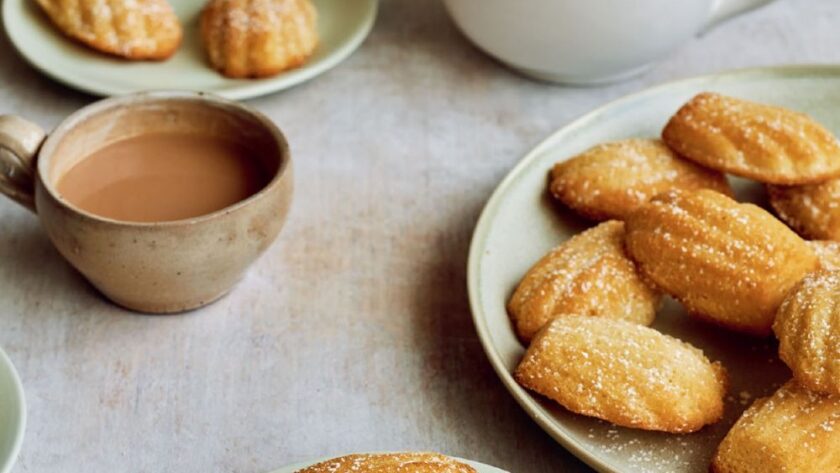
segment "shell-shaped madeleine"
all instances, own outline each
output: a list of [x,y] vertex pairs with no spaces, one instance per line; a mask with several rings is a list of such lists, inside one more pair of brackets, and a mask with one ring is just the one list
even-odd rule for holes
[[667,145],[683,156],[707,167],[767,183],[787,185],[813,183],[840,176],[840,145],[834,135],[808,116],[786,109],[707,92],[695,96],[672,117],[663,131],[663,138]]
[[573,412],[606,420],[621,426],[670,432],[692,432],[721,419],[726,388],[726,372],[719,363],[711,363],[699,349],[650,328],[625,321],[581,316],[560,317],[549,323],[535,338],[514,373],[517,381],[523,386],[554,400]]
[[815,391],[840,395],[840,271],[819,271],[808,275],[791,290],[780,307],[773,326],[774,331],[779,341],[779,356],[791,369],[795,378],[801,385]]
[[771,396],[757,400],[747,409],[725,437],[714,456],[710,470],[714,473],[767,473],[771,472],[810,473],[840,472],[840,397],[811,392],[793,381],[789,381]]
[[79,0],[75,1],[55,0],[37,0],[37,2],[57,28],[69,37],[101,52],[134,60],[150,59],[155,60],[168,58],[177,50],[182,38],[182,29],[180,23],[173,10],[166,0]]
[[840,240],[840,179],[833,179],[821,183],[797,186],[767,186],[770,202],[780,218],[787,223],[800,234],[807,238],[830,240]]
[[304,64],[314,51],[318,43],[317,12],[311,0],[210,0],[202,12],[200,27],[203,42],[212,66],[226,76],[238,78],[270,76]]
[[328,460],[298,471],[297,473],[476,473],[475,469],[470,466],[440,454],[420,452],[416,453],[362,454],[355,454]]
[[819,267],[824,270],[835,271],[840,270],[840,241],[812,240],[806,242],[816,255],[819,261]]
[[585,217],[594,220],[623,219],[631,212],[657,194],[672,189],[693,190],[707,188],[732,196],[731,189],[724,175],[697,165],[693,162],[682,159],[660,140],[652,139],[630,139],[598,145],[574,157],[556,164],[551,171],[550,192],[556,199]]
[[508,304],[508,310],[517,333],[521,340],[527,343],[544,325],[555,317],[567,314],[577,314],[630,320],[648,326],[654,319],[660,300],[660,295],[642,280],[633,262],[627,257],[623,247],[624,233],[624,222],[608,221],[574,236],[551,251],[536,263],[526,274],[514,292]]
[[733,330],[761,336],[769,335],[776,311],[790,288],[819,265],[811,248],[796,234],[766,211],[752,204],[741,204],[717,192],[702,190],[693,192],[671,191],[655,197],[626,220],[626,248],[642,273],[664,291],[682,302],[691,313]]

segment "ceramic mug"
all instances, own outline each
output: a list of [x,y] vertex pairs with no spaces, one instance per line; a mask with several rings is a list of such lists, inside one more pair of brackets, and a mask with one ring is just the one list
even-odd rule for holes
[[464,34],[481,49],[526,75],[548,81],[572,84],[595,84],[620,80],[639,73],[704,29],[737,14],[773,0],[613,0],[444,0],[449,13]]
[[[37,125],[15,116],[0,116],[0,191],[36,213],[49,237],[60,253],[102,293],[117,304],[133,310],[152,313],[169,313],[198,308],[220,298],[240,279],[246,269],[276,238],[284,222],[291,202],[293,185],[290,151],[283,134],[268,118],[244,105],[201,93],[153,92],[109,98],[83,108],[66,119],[48,136]],[[119,140],[157,132],[210,133],[233,136],[250,144],[272,179],[257,193],[222,210],[190,219],[152,223],[118,221],[86,212],[64,199],[57,189],[56,183],[74,165],[102,147]]]

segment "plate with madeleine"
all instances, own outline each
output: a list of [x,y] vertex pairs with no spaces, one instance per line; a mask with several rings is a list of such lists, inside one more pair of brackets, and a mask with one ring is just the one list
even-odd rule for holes
[[797,66],[744,70],[666,84],[624,98],[597,109],[556,132],[530,152],[498,186],[481,215],[471,243],[468,282],[471,309],[484,349],[501,380],[527,413],[558,442],[598,471],[757,473],[769,471],[840,472],[840,183],[840,66]]
[[31,65],[60,82],[91,94],[103,96],[162,89],[211,92],[232,99],[246,99],[282,90],[315,77],[346,59],[366,38],[375,20],[378,0],[132,0],[84,0],[73,2],[58,0],[8,0],[3,3],[3,24],[14,47]]
[[395,452],[391,453],[373,453],[351,454],[338,457],[328,458],[293,465],[277,470],[271,473],[355,473],[359,472],[376,473],[393,473],[397,472],[414,473],[507,473],[502,470],[476,462],[429,452]]

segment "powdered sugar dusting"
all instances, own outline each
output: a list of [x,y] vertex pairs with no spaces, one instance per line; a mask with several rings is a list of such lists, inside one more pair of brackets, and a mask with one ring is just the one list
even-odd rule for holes
[[748,204],[740,204],[718,193],[703,190],[694,192],[673,191],[659,196],[628,220],[627,246],[630,254],[639,264],[642,271],[664,290],[682,301],[692,312],[734,329],[759,334],[768,333],[777,308],[789,288],[816,266],[816,258],[800,238],[762,209]]
[[619,425],[672,432],[693,431],[718,419],[722,412],[724,376],[720,367],[709,362],[700,350],[649,328],[618,320],[607,320],[578,316],[556,318],[534,340],[516,371],[517,379],[525,386],[553,399],[572,411],[608,420]]
[[645,139],[630,139],[598,145],[575,157],[557,164],[552,171],[551,193],[566,205],[593,219],[616,218],[621,219],[658,193],[674,188],[689,189],[709,188],[727,193],[731,192],[723,175],[706,169],[680,158],[659,140]]
[[840,397],[816,394],[791,381],[771,396],[757,401],[742,416],[723,441],[713,464],[720,471],[756,471],[760,467],[774,471],[795,473],[808,471],[821,472],[835,471],[840,459],[837,448],[840,443],[840,433],[837,429],[840,418]]
[[103,51],[131,58],[156,58],[168,56],[180,42],[181,28],[172,8],[166,0],[82,0],[75,2],[68,2],[56,0],[37,0],[57,26],[70,36]]
[[798,186],[768,186],[771,204],[781,219],[803,235],[812,238],[831,240],[840,240],[840,179],[834,179],[823,183]]
[[835,271],[840,270],[840,241],[813,240],[807,242],[819,259],[820,267],[826,270]]
[[840,395],[840,272],[822,271],[807,276],[793,289],[780,308],[773,328],[780,342],[779,355],[791,368],[795,377],[803,384],[811,389]]
[[623,245],[624,235],[624,223],[615,221],[610,221],[588,230],[561,244],[540,260],[525,276],[508,303],[509,311],[521,337],[527,340],[546,323],[554,317],[565,314],[574,314],[626,319],[647,325],[653,320],[660,296],[640,278],[633,262],[626,256]]
[[671,147],[690,159],[709,167],[766,182],[781,184],[797,184],[827,178],[840,170],[840,145],[832,133],[805,115],[779,107],[755,103],[714,93],[701,93],[693,98],[674,115],[663,132],[663,138]]

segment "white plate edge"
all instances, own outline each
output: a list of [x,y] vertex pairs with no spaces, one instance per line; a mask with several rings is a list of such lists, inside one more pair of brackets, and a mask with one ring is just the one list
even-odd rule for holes
[[22,383],[19,374],[4,350],[0,347],[0,364],[5,365],[8,371],[11,375],[20,408],[19,417],[19,421],[15,435],[15,438],[10,455],[6,460],[4,464],[0,464],[0,473],[6,473],[10,472],[16,461],[22,447],[27,421],[27,411],[25,398]]

